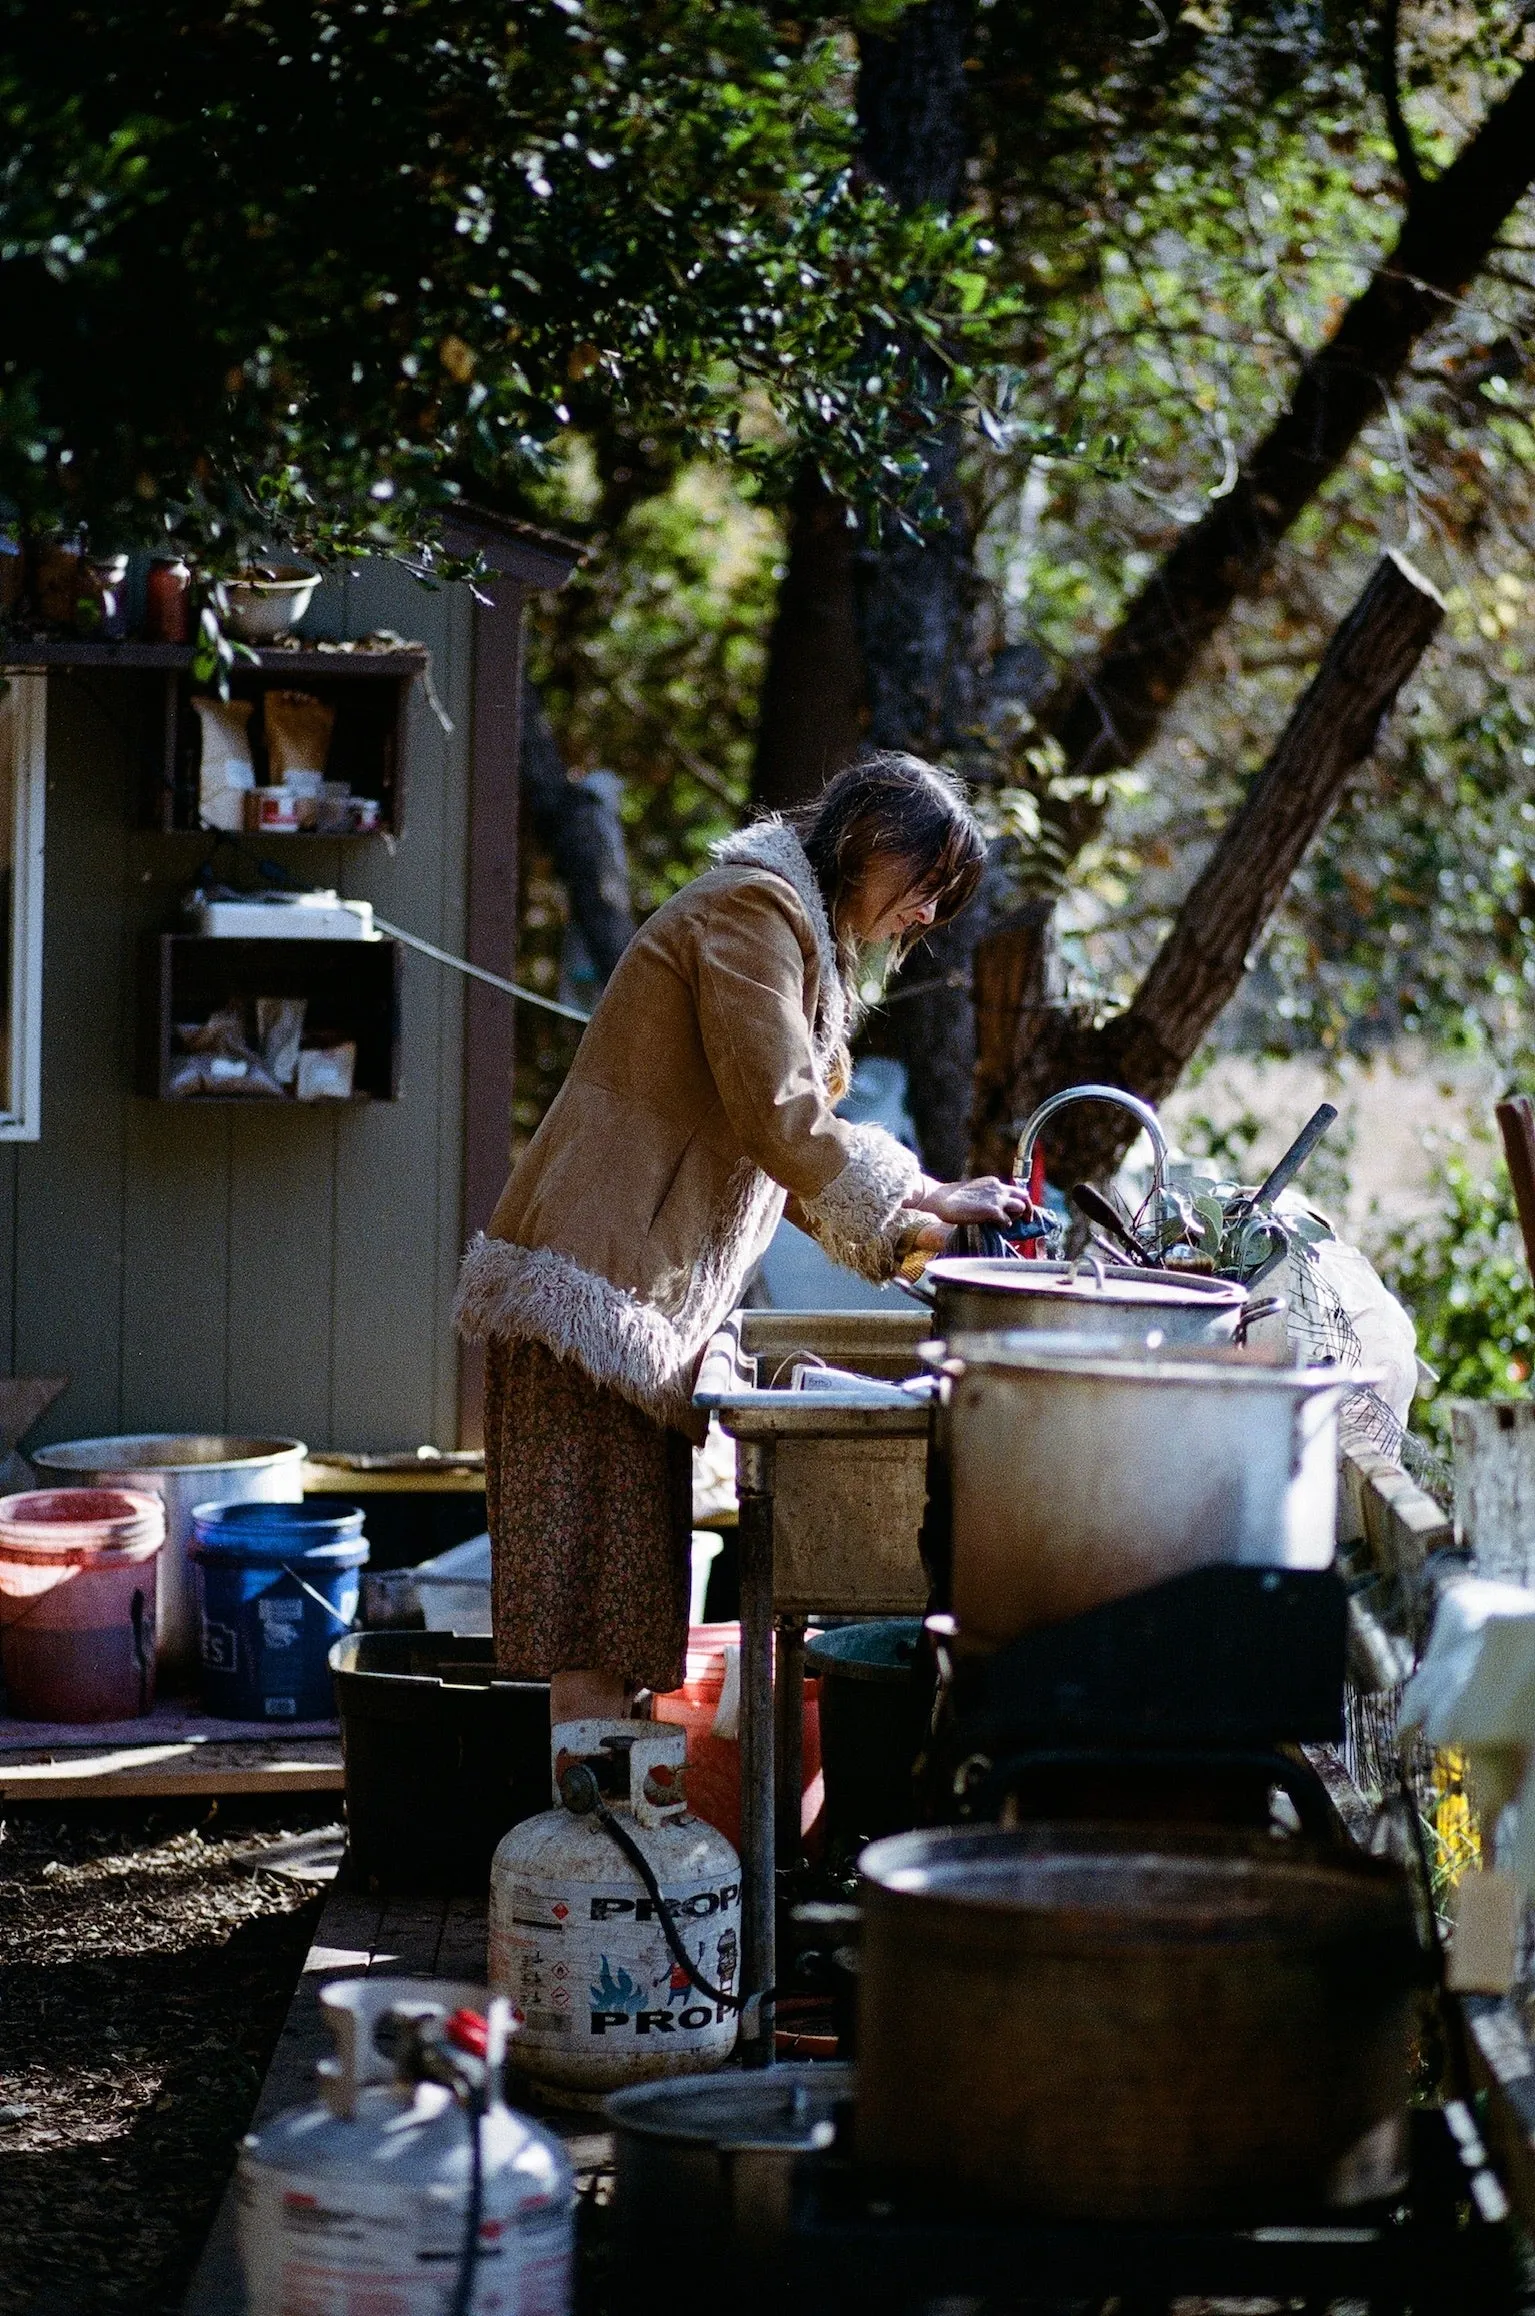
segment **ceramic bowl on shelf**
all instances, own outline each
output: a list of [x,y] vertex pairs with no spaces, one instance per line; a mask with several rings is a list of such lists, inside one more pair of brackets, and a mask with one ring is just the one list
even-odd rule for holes
[[218,607],[228,627],[241,641],[257,646],[278,641],[290,632],[305,615],[321,575],[295,565],[258,565],[238,578],[221,582],[215,591]]

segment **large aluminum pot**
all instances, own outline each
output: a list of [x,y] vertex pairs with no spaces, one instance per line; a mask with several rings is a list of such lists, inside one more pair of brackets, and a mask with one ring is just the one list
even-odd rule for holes
[[953,1339],[940,1363],[949,1383],[945,1422],[952,1491],[952,1608],[969,1643],[990,1646],[1138,1591],[1197,1566],[1218,1562],[1316,1569],[1331,1565],[1335,1547],[1338,1405],[1371,1376],[1281,1367],[1232,1351],[1099,1352],[1090,1345],[1040,1346],[1026,1333]]
[[830,2149],[836,2135],[836,2111],[852,2097],[852,2069],[842,2064],[817,2063],[633,2085],[609,2097],[603,2110],[615,2136],[614,2234],[627,2298],[641,2306],[677,2304],[678,2244],[685,2241],[690,2262],[716,2268],[715,2285],[730,2303],[743,2280],[739,2264],[771,2251],[789,2231],[794,2177],[800,2165]]
[[29,1459],[52,1485],[119,1486],[160,1496],[166,1508],[166,1543],[160,1555],[157,1608],[157,1661],[161,1672],[188,1679],[195,1674],[201,1655],[196,1586],[188,1556],[193,1508],[206,1502],[297,1501],[302,1497],[302,1467],[308,1451],[303,1443],[292,1439],[215,1435],[130,1435],[63,1442],[35,1451]]
[[948,1338],[959,1333],[1036,1329],[1098,1335],[1142,1334],[1157,1327],[1167,1342],[1229,1342],[1235,1338],[1247,1293],[1240,1284],[1195,1274],[1106,1264],[1092,1257],[1074,1264],[1023,1261],[1015,1258],[945,1258],[930,1262],[922,1276],[935,1309],[935,1334]]
[[958,1828],[896,1836],[868,1847],[860,1858],[862,1916],[855,2139],[860,2162],[1048,2219],[1169,2223],[1281,2221],[1392,2192],[1402,2181],[1416,1983],[1423,1973],[1400,1869],[1353,1853],[1323,1854],[1236,1833],[1053,1824],[1014,1830]]

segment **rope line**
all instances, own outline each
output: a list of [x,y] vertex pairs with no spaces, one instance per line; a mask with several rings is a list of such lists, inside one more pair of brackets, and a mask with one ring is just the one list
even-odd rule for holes
[[403,929],[374,913],[374,924],[380,932],[437,961],[521,1001],[583,1026],[592,1019],[589,1014],[543,995],[492,972]]

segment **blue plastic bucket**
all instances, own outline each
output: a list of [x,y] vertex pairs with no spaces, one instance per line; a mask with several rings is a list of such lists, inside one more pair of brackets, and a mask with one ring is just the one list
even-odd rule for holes
[[363,1510],[338,1498],[314,1497],[298,1502],[207,1503],[194,1509],[190,1556],[197,1568],[201,1617],[201,1699],[207,1713],[245,1721],[329,1719],[336,1712],[327,1655],[333,1642],[352,1625],[357,1611],[361,1567],[368,1557]]

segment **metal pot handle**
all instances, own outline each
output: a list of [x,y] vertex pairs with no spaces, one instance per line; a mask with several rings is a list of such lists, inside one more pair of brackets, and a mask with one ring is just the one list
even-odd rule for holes
[[1070,1282],[1075,1283],[1085,1265],[1090,1269],[1094,1277],[1095,1291],[1102,1293],[1107,1291],[1107,1282],[1105,1268],[1101,1255],[1089,1249],[1079,1256],[1073,1264],[1070,1273]]
[[1250,1326],[1268,1318],[1285,1313],[1288,1307],[1287,1297],[1282,1296],[1249,1298],[1239,1313],[1236,1330],[1236,1342],[1246,1344]]

